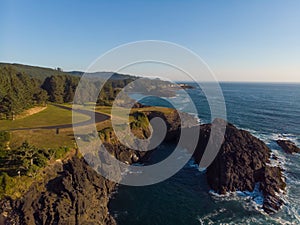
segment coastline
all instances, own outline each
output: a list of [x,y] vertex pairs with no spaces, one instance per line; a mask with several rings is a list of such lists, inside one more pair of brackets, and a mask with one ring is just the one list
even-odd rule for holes
[[[174,140],[176,144],[176,139],[178,138],[178,134],[180,127],[180,123],[178,123],[178,115],[173,113],[165,114],[160,112],[152,111],[148,111],[146,114],[149,120],[152,118],[157,117],[157,116],[162,118],[168,125],[168,134],[165,140],[165,141],[170,142],[174,142]],[[110,224],[114,224],[116,222],[112,219],[111,215],[112,216],[109,212],[109,208],[110,200],[114,198],[118,193],[118,190],[119,186],[108,181],[105,181],[105,186],[107,186],[107,190],[105,196],[106,201],[100,200],[103,201],[96,204],[98,204],[105,205],[105,209],[107,218],[106,220],[106,217],[102,217],[102,219],[109,221]],[[220,189],[215,189],[213,190],[215,191],[210,193],[217,193],[221,198],[225,196],[229,196],[233,193],[237,194],[238,195],[246,195],[245,199],[250,198],[254,198],[251,200],[255,201],[255,198],[260,196],[257,196],[250,193],[255,193],[255,191],[257,187],[257,182],[255,182],[255,188],[252,190],[246,190],[248,189],[240,190],[238,189],[234,192],[230,190],[226,191],[226,193],[222,193],[222,188]],[[121,153],[123,152],[116,149],[120,149],[120,144],[118,143],[110,144],[112,143],[106,143],[111,151],[113,151],[116,156],[120,160],[127,161],[131,163],[134,163],[127,157],[132,157],[132,154],[135,154],[134,151],[129,154],[125,155]],[[82,165],[84,169],[85,168],[90,167],[85,163],[81,164],[78,160],[79,159],[73,159],[63,163],[63,165],[81,166],[79,165]],[[233,134],[237,134],[240,132],[247,132],[247,136],[248,134],[251,138],[250,143],[252,143],[252,139],[253,137],[255,141],[256,139],[251,134],[246,131],[243,131],[236,128],[230,128],[233,129]],[[146,162],[149,155],[139,155],[138,159],[135,163],[141,163]],[[199,150],[199,146],[198,145],[198,150],[195,151],[201,154],[194,154],[194,158],[198,164],[202,153],[201,152],[203,147],[202,146]],[[40,199],[38,198],[32,197],[32,192],[33,191],[37,189],[30,189],[28,193],[25,195],[25,199],[26,199],[26,196],[31,196],[30,199],[34,200],[35,201],[34,199]],[[266,150],[266,157],[268,157],[264,159],[266,163],[271,159],[271,155],[267,149]],[[18,200],[11,205],[20,205],[25,204],[20,202],[24,201],[25,202],[29,200],[27,200]],[[204,130],[209,129],[210,125],[211,124],[203,124],[205,125],[200,125]],[[20,206],[14,213],[18,212],[18,211],[24,213],[24,205],[20,208]],[[96,172],[91,170],[92,169],[88,169],[89,173],[94,174],[96,175],[91,175],[89,176],[94,176],[98,177],[98,176]],[[263,209],[263,205],[260,204],[257,208],[258,211],[261,211]],[[193,121],[195,119],[193,115],[187,115],[189,114],[185,115],[188,117]],[[276,165],[266,164],[265,164],[265,166],[272,168]],[[77,190],[77,188],[71,186],[67,189],[73,189]],[[85,177],[85,175],[84,174],[80,175],[77,174],[76,176]],[[66,192],[64,191],[66,187],[62,187],[61,191]],[[206,170],[205,172],[206,176],[210,172]],[[272,213],[272,209],[270,212],[268,209],[267,213]],[[84,179],[83,181],[82,179],[81,183],[85,183]],[[280,210],[280,208],[277,208],[273,210]],[[40,214],[43,214],[43,210],[41,210]],[[71,173],[72,177],[76,174]],[[263,196],[266,197],[266,193],[264,193]],[[262,142],[257,139],[260,142],[257,142],[262,144]],[[101,178],[102,180],[106,180],[107,179]],[[282,201],[279,199],[275,200],[278,201]],[[264,198],[263,203],[264,204],[265,200]],[[228,126],[232,126],[234,125],[230,125]],[[49,182],[48,180],[46,184]],[[71,162],[74,161],[74,163]],[[86,169],[83,170],[86,171]],[[271,176],[273,176],[272,173]],[[151,153],[150,156],[151,158]],[[93,180],[92,183],[94,182]],[[214,195],[217,196],[216,194]]]

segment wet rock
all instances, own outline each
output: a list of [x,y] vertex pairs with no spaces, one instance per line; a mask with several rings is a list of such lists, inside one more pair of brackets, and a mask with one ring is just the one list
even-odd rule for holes
[[276,142],[286,153],[291,154],[296,153],[300,153],[300,148],[296,146],[296,144],[289,140],[277,140]]
[[[228,192],[239,190],[240,191],[253,191],[257,183],[260,183],[260,188],[265,198],[263,205],[263,209],[268,213],[272,213],[279,210],[283,203],[281,199],[277,194],[285,190],[285,184],[281,170],[279,167],[273,167],[269,165],[270,149],[263,142],[246,131],[238,129],[233,125],[228,123],[226,126],[226,131],[220,150],[211,165],[207,169],[207,182],[212,189],[220,194],[224,194]],[[201,129],[199,143],[194,155],[196,162],[200,162],[203,154],[207,145],[211,130],[211,124],[201,125]]]

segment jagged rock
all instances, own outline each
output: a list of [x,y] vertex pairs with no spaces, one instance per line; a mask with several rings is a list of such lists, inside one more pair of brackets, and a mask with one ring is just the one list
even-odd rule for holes
[[282,169],[278,167],[272,167],[268,166],[264,168],[263,175],[264,176],[260,184],[260,188],[265,196],[263,204],[263,208],[265,212],[270,213],[274,213],[278,211],[284,203],[284,201],[276,194],[279,193],[283,190],[285,190],[286,185],[282,177]]
[[[57,177],[48,181],[44,189],[34,184],[21,200],[19,200],[19,207],[14,207],[14,214],[18,214],[18,216],[13,216],[19,220],[19,224],[35,224],[42,225],[55,224],[59,225],[72,224],[76,225],[87,224],[116,224],[114,220],[109,214],[107,205],[109,200],[110,194],[115,187],[115,184],[105,179],[97,173],[81,159],[74,157],[63,165],[62,171],[59,172]],[[14,224],[7,220],[5,224]]]
[[19,201],[15,201],[9,197],[6,197],[0,201],[0,224],[6,225],[15,224],[21,224],[20,216],[19,215],[18,210],[20,207],[20,203]]
[[291,154],[296,153],[300,153],[300,148],[296,146],[296,144],[289,140],[278,140],[276,141],[279,146],[287,153]]
[[[263,209],[268,213],[273,213],[280,209],[283,202],[276,193],[285,190],[285,184],[281,170],[279,167],[273,167],[269,165],[270,150],[263,142],[246,131],[238,129],[233,124],[227,123],[226,130],[222,145],[216,157],[212,163],[207,169],[207,180],[209,185],[212,189],[220,194],[233,191],[253,191],[257,182],[260,184],[260,188],[265,198],[263,205]],[[200,162],[209,138],[211,129],[211,124],[201,125],[201,129],[199,143],[194,155],[196,162]]]

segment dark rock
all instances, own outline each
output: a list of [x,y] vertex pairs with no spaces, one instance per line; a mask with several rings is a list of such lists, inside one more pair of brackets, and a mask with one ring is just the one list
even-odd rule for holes
[[21,224],[21,219],[19,213],[20,207],[20,203],[19,201],[15,201],[8,197],[6,197],[1,200],[0,201],[0,224],[6,225],[15,224]]
[[[253,191],[256,184],[260,183],[260,188],[265,198],[263,205],[263,209],[268,213],[275,212],[279,210],[283,202],[276,193],[285,190],[285,184],[281,170],[279,167],[273,167],[268,164],[270,156],[270,150],[263,142],[246,131],[238,129],[234,125],[227,123],[226,130],[223,142],[217,156],[212,163],[207,169],[207,180],[209,185],[212,189],[220,194],[237,190],[244,191]],[[194,154],[196,162],[199,163],[207,145],[211,130],[211,124],[201,125],[200,136],[198,146]]]
[[277,143],[286,153],[291,154],[296,153],[300,153],[300,148],[296,146],[296,144],[289,140],[278,140],[276,141]]
[[[109,214],[107,205],[109,200],[110,194],[115,187],[115,184],[105,179],[97,173],[81,159],[74,157],[62,166],[61,170],[55,178],[47,181],[46,186],[33,185],[30,189],[20,201],[19,207],[14,206],[13,212],[10,212],[5,224],[44,224],[42,225],[55,224],[61,225],[70,224],[116,224],[114,220]],[[11,205],[16,204],[12,200],[10,204],[9,200],[5,205]],[[11,220],[20,221],[17,223],[12,223]]]

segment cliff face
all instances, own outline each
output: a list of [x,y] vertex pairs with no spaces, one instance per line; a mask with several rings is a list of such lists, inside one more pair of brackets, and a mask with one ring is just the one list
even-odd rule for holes
[[82,160],[75,157],[67,162],[56,168],[57,176],[47,181],[46,184],[37,185],[33,185],[27,193],[21,200],[15,201],[7,199],[2,202],[5,218],[1,218],[4,224],[56,224],[60,225],[71,224],[79,225],[90,224],[115,224],[114,219],[109,215],[107,205],[109,200],[110,194],[114,188],[115,184],[105,179],[99,175]]
[[[227,124],[225,135],[221,148],[217,156],[212,163],[207,169],[207,181],[211,188],[220,194],[225,194],[226,192],[241,191],[253,191],[256,184],[260,183],[260,189],[265,197],[263,205],[263,209],[268,213],[272,213],[278,211],[283,202],[277,194],[275,194],[285,190],[285,184],[282,173],[281,168],[277,167],[273,167],[269,165],[270,160],[270,149],[261,141],[246,131],[237,129],[236,127],[231,124]],[[211,124],[201,125],[199,143],[194,155],[196,161],[200,162],[204,150],[207,144],[211,129]]]

